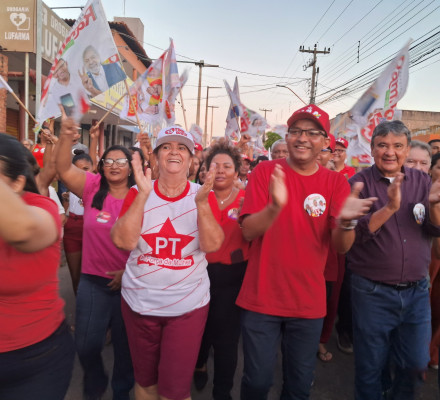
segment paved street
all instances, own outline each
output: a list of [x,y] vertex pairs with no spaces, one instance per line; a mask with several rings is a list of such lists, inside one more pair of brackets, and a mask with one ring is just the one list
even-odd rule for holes
[[[334,355],[333,360],[329,363],[317,362],[316,377],[315,383],[312,393],[311,400],[349,400],[353,399],[353,357],[344,354],[337,350],[335,338],[332,337],[329,344],[329,349]],[[60,280],[61,294],[66,302],[66,312],[68,323],[73,325],[74,321],[74,297],[71,285],[68,268],[64,266],[60,268]],[[82,400],[82,374],[78,359],[76,359],[73,376],[66,400]],[[429,370],[427,376],[427,381],[418,399],[423,400],[439,400],[439,398],[436,376],[436,371]],[[269,400],[274,400],[279,399],[280,395],[282,382],[280,356],[275,375],[275,383],[269,396]],[[192,394],[192,400],[210,400],[212,387],[212,373],[211,375],[208,384],[203,391],[197,392],[193,387]],[[233,393],[233,400],[239,400],[239,390],[243,361],[241,352],[240,352],[238,365]],[[107,371],[111,371],[112,361],[112,349],[111,345],[107,345],[104,350],[104,355]],[[103,400],[111,400],[111,390],[108,390]],[[212,372],[212,358],[210,358],[208,367]]]

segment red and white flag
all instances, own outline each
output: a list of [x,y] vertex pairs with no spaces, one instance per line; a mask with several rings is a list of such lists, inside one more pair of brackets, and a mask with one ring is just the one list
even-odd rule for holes
[[354,122],[359,128],[359,132],[358,137],[359,145],[369,152],[370,148],[371,138],[375,127],[382,121],[395,119],[395,114],[397,103],[404,95],[407,89],[409,76],[409,48],[411,41],[409,41],[399,52],[366,92],[360,98],[350,111],[351,117]]
[[125,79],[126,75],[121,66],[117,49],[112,36],[105,13],[100,0],[89,0],[82,11],[60,48],[56,56],[43,89],[37,120],[41,123],[48,118],[58,117],[61,113],[58,106],[62,105],[66,113],[78,121],[88,109],[89,99],[94,97],[107,90],[112,86]]

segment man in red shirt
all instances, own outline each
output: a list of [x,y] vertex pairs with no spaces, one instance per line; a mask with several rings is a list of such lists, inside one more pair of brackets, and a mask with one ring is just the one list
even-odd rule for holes
[[317,163],[317,157],[330,143],[329,134],[330,126],[328,114],[314,105],[309,105],[293,113],[287,124],[289,128],[286,136],[289,158],[259,163],[250,176],[241,215],[242,232],[244,237],[252,243],[249,253],[249,263],[237,303],[242,309],[242,325],[244,360],[244,371],[241,389],[241,400],[265,400],[271,387],[279,341],[282,336],[284,382],[282,399],[308,399],[312,382],[323,318],[326,312],[324,268],[331,240],[339,252],[347,251],[354,239],[350,215],[355,219],[369,210],[372,199],[358,199],[356,194],[361,188],[355,186],[353,195],[349,196],[349,185],[342,175],[324,168]]
[[336,139],[335,148],[334,152],[333,159],[336,169],[336,171],[342,174],[348,179],[354,175],[355,175],[356,171],[353,167],[346,165],[345,160],[346,162],[346,151],[348,147],[348,141],[343,138]]

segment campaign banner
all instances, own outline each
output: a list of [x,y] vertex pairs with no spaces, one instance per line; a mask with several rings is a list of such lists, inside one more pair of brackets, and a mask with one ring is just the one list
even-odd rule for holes
[[58,117],[61,113],[59,108],[60,104],[64,109],[66,114],[79,121],[88,108],[89,99],[99,95],[127,77],[121,66],[118,52],[113,39],[103,7],[100,0],[89,0],[84,8],[58,51],[43,89],[40,108],[37,119],[40,123],[48,118]]
[[192,124],[189,131],[192,135],[195,142],[201,144],[202,142],[203,135],[203,131],[201,127],[195,124]]
[[224,80],[225,88],[231,101],[226,120],[227,125],[225,131],[225,136],[230,139],[236,141],[240,140],[240,132],[239,119],[242,114],[243,110],[240,99],[239,92],[238,80],[236,76],[234,84],[234,88],[232,91],[226,80]]
[[160,124],[164,119],[167,125],[174,124],[175,116],[174,107],[176,97],[183,83],[186,82],[187,76],[179,77],[173,41],[171,39],[169,48],[157,59],[153,62],[147,70],[130,86],[129,91],[132,100],[127,95],[124,101],[122,110],[120,116],[121,118],[128,119],[136,123],[138,117],[142,126],[149,124]]
[[359,136],[359,145],[365,149],[369,150],[372,135],[375,127],[383,120],[391,120],[395,119],[395,110],[398,102],[404,95],[407,89],[409,76],[409,46],[411,42],[410,40],[399,52],[375,81],[371,86],[361,97],[352,108],[350,112],[353,121],[360,127]]

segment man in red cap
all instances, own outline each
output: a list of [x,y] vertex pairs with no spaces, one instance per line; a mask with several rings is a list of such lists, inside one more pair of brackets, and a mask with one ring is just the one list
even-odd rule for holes
[[353,167],[346,165],[345,160],[346,162],[346,151],[348,147],[348,141],[341,137],[336,139],[335,148],[334,152],[333,159],[335,165],[336,171],[342,174],[348,179],[355,175],[356,171]]
[[313,104],[294,112],[287,122],[288,128],[286,139],[289,155],[287,159],[279,159],[260,163],[250,175],[240,219],[244,237],[252,243],[247,270],[237,303],[242,309],[242,327],[244,358],[244,371],[241,389],[241,400],[265,400],[272,385],[279,340],[282,336],[283,368],[283,399],[308,399],[313,378],[319,340],[326,309],[324,268],[331,240],[339,252],[347,251],[354,239],[351,221],[369,210],[372,199],[358,199],[355,193],[349,197],[349,185],[342,175],[324,168],[317,163],[317,157],[330,143],[329,133],[330,127],[328,114]]

